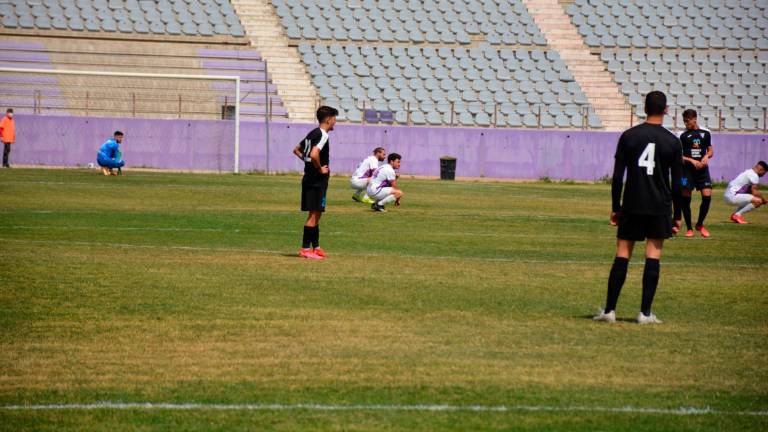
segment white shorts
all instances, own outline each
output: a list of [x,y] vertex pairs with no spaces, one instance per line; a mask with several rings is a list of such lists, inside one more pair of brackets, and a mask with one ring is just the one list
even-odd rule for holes
[[392,194],[393,187],[386,187],[381,189],[378,193],[372,195],[373,190],[368,189],[368,196],[372,199],[376,201],[379,201],[385,198],[391,194]]
[[750,203],[754,198],[754,196],[750,194],[731,194],[726,192],[724,195],[725,202],[729,204],[740,207]]
[[356,178],[352,177],[350,181],[351,188],[357,190],[362,190],[366,189],[369,183],[370,179],[371,178]]

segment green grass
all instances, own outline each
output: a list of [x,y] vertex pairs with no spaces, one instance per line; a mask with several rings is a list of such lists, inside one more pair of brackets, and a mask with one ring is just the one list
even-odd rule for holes
[[[646,328],[630,322],[639,309],[642,248],[633,262],[617,312],[624,320],[612,326],[593,322],[588,317],[603,304],[607,277],[614,250],[615,228],[608,226],[609,186],[563,183],[472,183],[402,179],[403,206],[380,215],[353,201],[345,178],[332,179],[328,212],[322,219],[322,244],[331,256],[324,262],[306,262],[296,257],[304,216],[298,210],[299,180],[296,176],[136,174],[107,179],[90,171],[0,170],[0,405],[78,403],[104,401],[245,404],[252,403],[352,405],[434,404],[508,406],[509,412],[338,411],[94,410],[0,410],[0,430],[673,430],[766,430],[768,417],[732,413],[768,410],[768,285],[766,281],[768,213],[761,209],[749,214],[750,226],[726,223],[730,208],[716,198],[709,218],[710,240],[674,238],[665,245],[661,279],[654,310],[665,324]],[[612,413],[588,411],[521,411],[519,406],[637,408],[709,407],[718,413],[684,416],[660,413]]]

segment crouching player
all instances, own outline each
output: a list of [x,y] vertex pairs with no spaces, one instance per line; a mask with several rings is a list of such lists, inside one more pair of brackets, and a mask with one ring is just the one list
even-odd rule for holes
[[736,210],[730,217],[731,221],[740,224],[747,224],[748,222],[743,218],[743,214],[763,205],[768,203],[758,190],[759,178],[764,176],[768,169],[768,164],[763,161],[759,161],[753,168],[746,170],[740,174],[728,184],[724,196],[726,202],[731,205],[736,206]]
[[[123,133],[115,130],[113,139],[108,139],[100,148],[97,154],[97,162],[105,176],[113,175],[122,174],[121,168],[125,165],[125,161],[121,160],[120,144],[123,139]],[[115,167],[119,172],[116,174],[112,171]]]
[[379,166],[386,158],[386,150],[380,146],[373,150],[373,155],[368,157],[361,162],[352,176],[350,180],[351,187],[355,190],[352,197],[355,201],[368,204],[375,203],[366,193],[370,181],[373,174]]
[[385,206],[390,203],[394,202],[397,207],[404,193],[397,188],[397,181],[399,174],[394,171],[399,169],[401,165],[401,156],[396,153],[392,153],[387,157],[388,163],[380,167],[374,172],[367,189],[367,194],[374,201],[371,207],[374,211],[385,212]]

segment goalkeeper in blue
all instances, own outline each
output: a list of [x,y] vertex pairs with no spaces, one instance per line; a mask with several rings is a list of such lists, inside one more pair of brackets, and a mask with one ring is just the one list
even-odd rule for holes
[[[105,176],[116,175],[122,175],[122,171],[121,168],[125,165],[125,161],[121,159],[122,155],[120,149],[120,143],[122,142],[124,134],[120,131],[115,131],[113,139],[108,139],[100,148],[97,154],[97,162]],[[113,169],[117,169],[117,173],[113,172]]]

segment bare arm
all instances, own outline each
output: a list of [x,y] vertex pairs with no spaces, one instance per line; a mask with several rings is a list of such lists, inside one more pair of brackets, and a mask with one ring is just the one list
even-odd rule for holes
[[694,166],[697,169],[704,167],[703,160],[701,162],[689,157],[683,156],[682,158],[684,162],[687,162]]
[[708,165],[708,161],[713,155],[713,148],[714,147],[710,146],[707,148],[707,152],[705,155],[702,159],[701,163],[703,166],[707,166]]
[[312,148],[310,154],[310,158],[314,167],[322,174],[329,174],[329,166],[320,166],[320,149],[316,146]]
[[751,194],[756,197],[763,199],[765,202],[765,200],[760,192],[759,192],[757,183],[756,185],[752,185],[751,190]]
[[[678,163],[673,162],[670,168],[671,174],[671,185],[672,193],[673,205],[675,209],[680,208],[680,206],[682,195],[682,191],[681,182],[683,174],[683,164],[678,162]],[[682,155],[682,149],[680,148],[677,152],[678,155]],[[672,160],[681,160],[676,157]],[[677,210],[674,214],[677,215]]]
[[[623,159],[623,155],[621,152],[617,151],[612,179],[611,193],[612,197],[612,207],[610,221],[611,225],[616,225],[619,214],[621,210],[621,197],[623,186],[623,182],[626,165]],[[618,145],[621,146],[621,141]]]
[[303,145],[301,144],[299,144],[294,148],[293,153],[293,154],[303,161],[303,154],[302,149]]

